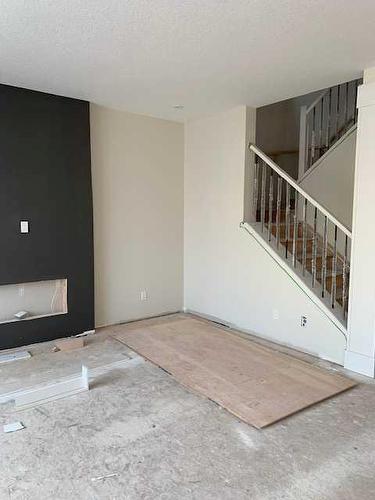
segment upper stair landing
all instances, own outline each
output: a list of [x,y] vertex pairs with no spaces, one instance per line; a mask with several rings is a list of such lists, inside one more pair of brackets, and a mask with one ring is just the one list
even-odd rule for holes
[[341,140],[355,129],[357,125],[357,111],[356,106],[358,87],[363,81],[360,79],[335,86],[328,89],[321,94],[308,106],[301,106],[300,112],[299,168],[298,179],[300,183],[306,177],[306,173],[313,169],[317,162],[322,162],[325,156],[329,155],[330,150]]

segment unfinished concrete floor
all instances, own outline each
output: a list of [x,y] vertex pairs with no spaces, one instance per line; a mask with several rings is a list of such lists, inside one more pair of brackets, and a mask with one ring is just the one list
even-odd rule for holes
[[[0,499],[202,499],[252,499],[257,500],[280,499],[328,499],[374,499],[375,483],[375,385],[363,377],[359,386],[261,431],[244,424],[212,402],[187,391],[162,370],[145,361],[136,367],[115,370],[98,378],[90,391],[17,413],[11,404],[0,406],[0,424],[21,420],[26,429],[9,434],[0,433]],[[135,325],[131,324],[102,329],[87,339],[87,346],[76,351],[54,353],[52,342],[30,347],[33,358],[0,366],[0,393],[6,392],[78,372],[82,363],[94,367],[131,357],[131,351],[111,336]],[[294,352],[305,360],[333,369],[337,367]],[[164,318],[155,321],[169,321]]]

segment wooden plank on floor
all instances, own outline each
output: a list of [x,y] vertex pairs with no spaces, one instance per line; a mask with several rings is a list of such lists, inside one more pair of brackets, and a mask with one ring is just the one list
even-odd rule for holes
[[127,330],[117,334],[117,338],[143,356],[168,372],[183,385],[213,400],[244,421],[258,428],[262,428],[305,408],[355,386],[355,382],[345,377],[314,366],[290,356],[227,332],[210,323],[191,318],[184,321],[175,321]]

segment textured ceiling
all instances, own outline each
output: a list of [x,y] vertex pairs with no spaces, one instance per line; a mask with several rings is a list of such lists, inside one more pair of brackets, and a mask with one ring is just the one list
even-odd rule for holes
[[[239,104],[262,105],[322,88],[360,76],[363,68],[375,65],[375,0],[107,0],[0,0],[0,82],[89,100],[107,106],[169,119],[180,120],[213,113]],[[185,105],[184,110],[175,110],[173,105]]]

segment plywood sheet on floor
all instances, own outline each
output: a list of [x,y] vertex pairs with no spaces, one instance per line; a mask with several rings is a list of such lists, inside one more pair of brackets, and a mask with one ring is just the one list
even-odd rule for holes
[[175,379],[185,386],[211,399],[244,421],[258,428],[262,428],[313,404],[353,387],[356,383],[345,377],[314,366],[226,331],[214,324],[196,319],[190,318],[183,321],[177,320],[120,333],[117,338],[146,358],[170,373]]

